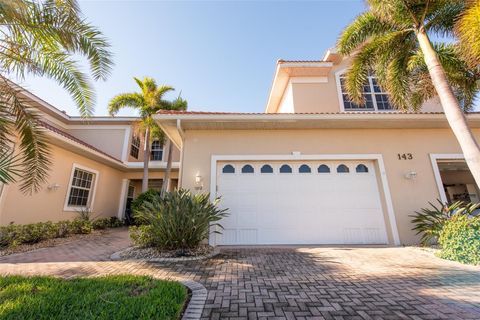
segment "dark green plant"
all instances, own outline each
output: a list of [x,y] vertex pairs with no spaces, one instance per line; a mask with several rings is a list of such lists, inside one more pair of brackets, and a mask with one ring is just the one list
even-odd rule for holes
[[93,229],[91,221],[79,219],[74,219],[70,224],[70,228],[69,233],[74,234],[87,234],[91,233]]
[[115,228],[120,227],[124,225],[124,223],[116,217],[111,217],[107,218],[99,218],[92,221],[92,228],[95,230],[101,230],[109,228]]
[[452,219],[448,220],[440,233],[439,242],[442,248],[438,255],[442,258],[457,261],[464,263],[478,265],[480,264],[480,216],[455,215]]
[[[142,203],[137,211],[134,212],[135,217],[146,225],[132,229],[132,239],[136,245],[143,246],[150,246],[172,250],[192,248],[196,247],[209,236],[210,227],[217,227],[222,228],[218,221],[227,216],[227,209],[218,209],[219,197],[211,203],[209,194],[200,194],[194,195],[190,191],[182,189],[166,193],[163,198],[158,197],[154,197],[151,201]],[[212,231],[218,234],[219,231]]]
[[[138,197],[134,199],[131,203],[131,209],[132,213],[138,212],[140,209],[143,203],[149,202],[153,202],[155,199],[159,199],[161,196],[160,192],[153,189],[149,189],[149,190],[138,195]],[[139,224],[140,222],[135,220],[135,216],[134,219],[133,224]]]
[[416,226],[411,229],[417,231],[417,235],[421,233],[421,237],[420,241],[422,245],[428,245],[436,243],[446,222],[451,219],[453,215],[469,215],[479,208],[479,204],[467,203],[459,201],[449,204],[444,204],[441,200],[437,200],[440,205],[435,205],[430,202],[429,201],[430,207],[421,209],[421,210],[414,213],[416,214],[410,216],[414,218],[410,221]]

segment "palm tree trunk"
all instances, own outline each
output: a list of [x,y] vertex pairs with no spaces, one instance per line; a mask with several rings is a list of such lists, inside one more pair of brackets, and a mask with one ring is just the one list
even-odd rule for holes
[[418,40],[433,84],[440,99],[445,115],[450,126],[459,143],[465,158],[467,164],[478,186],[480,187],[480,148],[469,127],[464,113],[448,82],[445,72],[431,43],[424,29],[420,29],[416,34]]
[[170,179],[172,163],[172,156],[173,150],[172,145],[172,141],[169,141],[168,151],[167,158],[167,165],[164,178],[164,182],[162,186],[161,196],[163,197],[163,196],[169,189]]
[[148,191],[148,177],[149,169],[150,149],[150,131],[148,125],[145,132],[144,147],[144,166],[143,170],[142,187],[142,193]]

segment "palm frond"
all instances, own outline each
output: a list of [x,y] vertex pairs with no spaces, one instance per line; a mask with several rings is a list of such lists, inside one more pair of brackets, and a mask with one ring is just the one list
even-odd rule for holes
[[124,108],[128,108],[141,109],[144,105],[144,100],[142,95],[137,93],[124,93],[114,96],[110,101],[108,106],[108,110],[109,114],[113,116],[118,113],[120,109]]
[[480,1],[476,0],[466,1],[467,5],[467,9],[459,16],[455,26],[455,32],[458,37],[460,44],[460,51],[465,59],[469,62],[471,66],[476,67],[480,64]]

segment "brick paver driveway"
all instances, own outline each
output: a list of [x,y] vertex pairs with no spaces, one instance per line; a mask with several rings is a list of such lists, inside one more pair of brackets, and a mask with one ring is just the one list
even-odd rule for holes
[[412,248],[347,248],[343,247],[297,248],[225,248],[219,256],[207,261],[159,264],[103,261],[113,252],[128,245],[128,238],[125,231],[116,231],[96,240],[83,241],[14,256],[0,258],[0,273],[5,274],[49,274],[67,277],[80,275],[91,276],[116,273],[151,274],[168,278],[189,278],[202,283],[208,290],[207,303],[203,312],[204,319],[480,319],[480,268],[446,261],[436,258],[427,252]]

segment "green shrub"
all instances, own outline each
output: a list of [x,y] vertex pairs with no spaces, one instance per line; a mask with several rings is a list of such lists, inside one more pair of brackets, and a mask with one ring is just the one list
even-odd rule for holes
[[410,221],[416,226],[412,230],[417,231],[417,235],[422,234],[420,241],[422,245],[428,245],[436,243],[445,224],[448,221],[455,215],[471,215],[479,206],[479,204],[468,203],[460,202],[460,201],[449,204],[445,204],[438,200],[440,206],[436,206],[429,202],[430,206],[429,208],[424,208],[419,212],[415,212],[415,215],[410,215],[414,218]]
[[91,221],[79,219],[78,218],[71,221],[69,228],[69,233],[74,234],[87,234],[91,233],[93,229]]
[[480,216],[472,217],[464,215],[456,215],[446,223],[440,235],[439,242],[442,248],[439,254],[440,257],[445,259],[458,261],[464,263],[479,265],[480,263]]
[[131,236],[132,240],[136,245],[143,246],[151,246],[170,250],[193,248],[197,247],[203,240],[207,239],[209,234],[210,226],[219,226],[218,221],[227,215],[226,209],[222,210],[217,207],[219,199],[216,199],[213,203],[209,201],[209,194],[192,195],[188,190],[178,190],[172,192],[166,193],[163,199],[159,197],[153,197],[139,205],[137,211],[134,212],[136,219],[145,225],[137,227],[131,227]]
[[141,211],[141,208],[144,203],[150,203],[161,198],[161,196],[160,192],[153,189],[149,189],[149,190],[143,193],[139,194],[137,198],[134,199],[131,203],[131,210],[133,217],[133,221],[130,223],[137,226],[143,222],[137,221],[136,221],[135,217],[135,213]]
[[120,227],[124,225],[124,223],[116,217],[110,217],[106,218],[101,218],[93,220],[91,224],[92,224],[92,228],[95,230],[102,230],[108,228],[115,228]]

